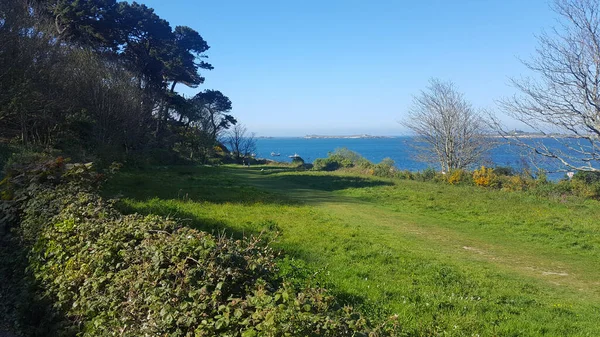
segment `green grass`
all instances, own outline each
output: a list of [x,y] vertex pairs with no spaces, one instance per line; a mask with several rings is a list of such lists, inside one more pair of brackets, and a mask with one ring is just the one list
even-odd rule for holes
[[600,225],[600,202],[580,199],[555,200],[539,198],[523,193],[504,192],[479,188],[400,180],[389,180],[336,173],[294,172],[284,168],[262,166],[250,168],[171,167],[141,171],[122,172],[106,186],[105,194],[111,196],[121,194],[125,197],[119,207],[128,212],[153,213],[179,218],[195,228],[237,236],[262,233],[268,237],[276,237],[274,244],[290,257],[281,266],[287,270],[294,270],[290,265],[306,266],[316,274],[315,281],[324,282],[345,303],[355,306],[372,318],[379,319],[396,314],[408,335],[493,336],[529,336],[542,335],[599,336],[600,330],[597,320],[600,315]]

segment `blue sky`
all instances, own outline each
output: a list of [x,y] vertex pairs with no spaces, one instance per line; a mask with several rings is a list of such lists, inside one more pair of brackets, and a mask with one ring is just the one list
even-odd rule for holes
[[299,136],[307,134],[355,134],[398,135],[407,133],[397,122],[403,118],[411,103],[412,97],[426,87],[431,77],[453,81],[475,107],[495,109],[495,100],[515,92],[509,85],[509,78],[528,74],[518,58],[529,59],[536,47],[535,35],[555,24],[555,17],[545,0],[416,0],[356,1],[352,0],[254,1],[140,0],[173,25],[187,25],[197,30],[211,47],[207,54],[215,69],[204,74],[207,82],[197,89],[177,88],[189,96],[202,89],[218,89],[231,98],[237,119],[260,136]]

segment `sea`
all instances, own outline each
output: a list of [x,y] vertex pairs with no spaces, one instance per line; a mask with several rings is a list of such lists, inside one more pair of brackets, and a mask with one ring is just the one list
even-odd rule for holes
[[[418,161],[415,157],[415,150],[410,144],[415,141],[413,137],[406,136],[404,137],[374,138],[319,138],[287,137],[257,138],[257,144],[256,157],[282,162],[292,162],[290,156],[299,155],[306,163],[312,163],[315,159],[327,157],[329,153],[339,148],[346,148],[358,153],[373,163],[377,163],[388,157],[394,160],[396,167],[401,170],[418,171],[431,167],[438,169],[435,165]],[[508,166],[518,170],[526,168],[534,171],[530,154],[524,152],[522,148],[501,139],[500,144],[491,151],[482,163],[489,167],[502,166]],[[549,179],[556,180],[564,177],[564,173],[554,173],[550,172]],[[557,167],[542,163],[542,167],[549,171],[556,171]],[[271,154],[281,154],[275,157]]]

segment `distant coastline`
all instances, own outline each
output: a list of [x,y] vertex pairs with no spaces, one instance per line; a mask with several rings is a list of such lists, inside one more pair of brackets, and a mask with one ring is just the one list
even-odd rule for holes
[[509,132],[505,135],[500,135],[496,134],[491,136],[494,138],[519,138],[532,139],[553,138],[574,138],[571,136],[563,134],[551,133],[546,134],[544,133],[530,132],[526,132],[517,130]]
[[302,138],[309,139],[388,139],[393,138],[395,137],[387,136],[375,136],[366,134],[363,134],[359,135],[334,136],[330,135],[307,135]]

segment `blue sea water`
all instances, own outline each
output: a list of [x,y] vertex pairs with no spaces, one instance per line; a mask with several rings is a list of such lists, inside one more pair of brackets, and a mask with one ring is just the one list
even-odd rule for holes
[[[414,157],[416,151],[409,145],[413,141],[413,137],[371,138],[348,139],[342,138],[316,139],[274,137],[276,138],[257,138],[257,158],[264,158],[282,162],[291,162],[290,155],[298,154],[308,163],[312,163],[315,159],[327,157],[328,153],[338,148],[346,148],[356,152],[375,164],[388,157],[395,161],[397,168],[403,170],[418,171],[430,167],[438,168],[429,164],[417,161]],[[505,142],[491,151],[486,162],[487,166],[508,166],[518,169],[528,166],[528,157],[520,147]],[[551,179],[558,179],[563,177],[564,173],[551,174]],[[271,152],[280,153],[280,156],[271,156]]]
[[[319,139],[289,138],[257,138],[257,157],[270,159],[285,162],[291,162],[290,155],[298,154],[307,162],[312,162],[316,159],[327,157],[328,153],[338,148],[346,148],[360,154],[371,162],[377,163],[387,157],[391,158],[399,169],[415,171],[424,169],[431,165],[417,161],[414,157],[415,153],[410,144],[412,137],[346,139],[342,138]],[[504,145],[494,149],[490,154],[491,163],[498,166],[521,166],[523,161],[517,150],[508,145]],[[270,156],[272,152],[281,153],[279,157]]]

